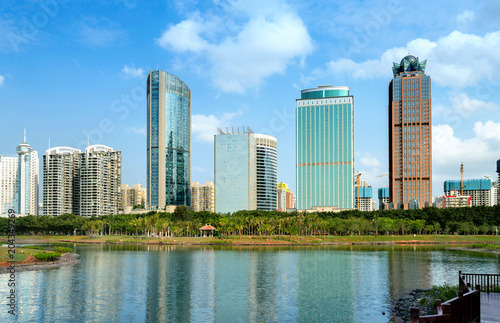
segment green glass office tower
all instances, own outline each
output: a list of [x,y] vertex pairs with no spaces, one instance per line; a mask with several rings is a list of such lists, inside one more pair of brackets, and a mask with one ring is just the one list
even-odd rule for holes
[[296,159],[297,209],[311,209],[315,207],[336,207],[340,209],[354,209],[354,107],[353,96],[349,95],[349,87],[341,87],[326,85],[317,88],[301,90],[301,99],[297,99],[296,118]]
[[190,188],[191,176],[190,170],[191,158],[190,152],[191,146],[191,91],[184,82],[175,76],[166,72],[158,70],[159,71],[150,71],[147,82],[147,187],[147,203],[150,208],[163,208],[167,205],[191,205],[191,192]]

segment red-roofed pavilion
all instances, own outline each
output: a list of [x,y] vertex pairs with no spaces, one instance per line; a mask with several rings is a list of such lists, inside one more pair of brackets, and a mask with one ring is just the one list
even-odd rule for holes
[[[213,234],[216,229],[216,228],[210,225],[205,225],[199,229],[202,236],[204,237],[209,236],[213,237]],[[208,235],[207,233],[208,231]]]

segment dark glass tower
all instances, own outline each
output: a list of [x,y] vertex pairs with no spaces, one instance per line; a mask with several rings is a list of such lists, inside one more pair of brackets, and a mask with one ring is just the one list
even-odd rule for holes
[[394,77],[389,86],[389,196],[389,200],[394,203],[394,208],[421,208],[432,204],[432,140],[431,117],[431,78],[425,74],[426,60],[420,62],[418,58],[408,54],[398,63],[393,63],[393,71]]
[[160,70],[156,71],[150,71],[147,82],[147,166],[147,202],[149,207],[156,208],[163,208],[167,205],[191,205],[191,192],[190,188],[191,176],[190,168],[191,160],[191,91],[185,83],[174,75]]

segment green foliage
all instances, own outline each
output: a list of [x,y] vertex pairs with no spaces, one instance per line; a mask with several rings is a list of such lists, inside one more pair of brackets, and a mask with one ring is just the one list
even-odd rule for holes
[[73,252],[73,249],[71,248],[59,246],[55,246],[57,247],[54,247],[54,250],[59,253],[69,253]]
[[49,253],[44,251],[43,252],[34,254],[33,256],[38,260],[43,261],[53,261],[57,259],[61,256],[61,254],[57,252],[53,252]]
[[420,306],[426,306],[435,307],[436,303],[436,300],[441,300],[443,303],[456,297],[457,297],[457,293],[459,289],[459,285],[453,286],[449,285],[446,283],[442,285],[434,286],[423,294],[426,296],[419,301]]
[[41,250],[45,250],[45,248],[41,246],[23,246],[20,248],[27,249],[32,249]]

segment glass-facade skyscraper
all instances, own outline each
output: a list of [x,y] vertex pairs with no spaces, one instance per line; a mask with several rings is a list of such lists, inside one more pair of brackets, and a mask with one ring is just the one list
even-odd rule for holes
[[163,208],[167,205],[191,205],[191,192],[190,188],[191,176],[191,91],[183,81],[170,73],[159,70],[150,72],[147,81],[147,203],[150,208]]
[[219,133],[215,135],[214,150],[215,202],[215,212],[220,213],[224,213],[235,212],[241,210],[255,210],[257,207],[257,177],[256,169],[257,165],[256,146],[256,140],[251,131],[246,129],[241,131],[237,130],[224,131],[219,128]]
[[393,72],[394,76],[389,85],[389,200],[394,203],[394,208],[421,208],[432,204],[432,151],[431,106],[431,77],[425,74],[426,60],[420,62],[418,58],[408,54],[399,63],[393,63]]
[[353,96],[349,94],[349,87],[325,85],[317,88],[301,90],[301,98],[296,101],[296,164],[297,196],[297,209],[311,209],[315,207],[336,207],[340,209],[354,209],[354,107]]
[[272,136],[260,134],[254,134],[256,141],[256,159],[257,165],[256,169],[257,175],[257,209],[260,210],[272,211],[277,209],[277,139]]

